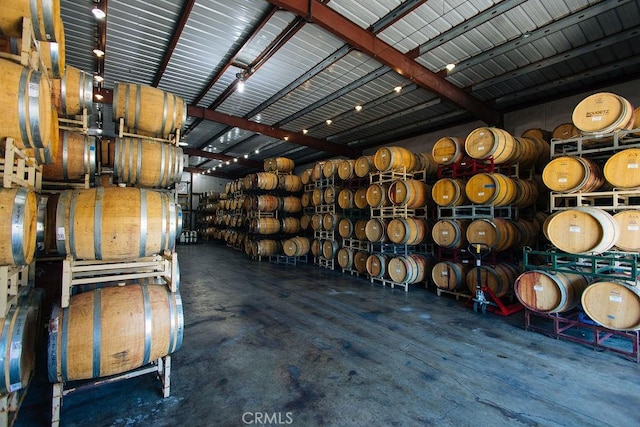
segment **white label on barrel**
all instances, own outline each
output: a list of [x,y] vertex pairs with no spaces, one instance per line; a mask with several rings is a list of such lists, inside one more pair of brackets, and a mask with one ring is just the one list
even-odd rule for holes
[[630,231],[639,231],[639,229],[640,229],[638,225],[628,225],[627,229]]
[[477,235],[481,236],[485,236],[485,232],[483,231],[481,231],[477,233],[479,234]]
[[478,192],[477,195],[480,196],[484,196],[485,193],[483,192]]
[[479,150],[484,150],[485,147],[482,145],[480,145],[476,148]]
[[447,199],[450,197],[447,195],[443,195],[443,197],[442,195],[443,199]]
[[622,296],[619,294],[615,293],[611,293],[609,296],[609,300],[613,302],[622,302]]
[[445,270],[444,269],[441,273],[441,276],[448,276],[448,272]]
[[534,285],[533,289],[535,290],[533,291],[543,291],[544,289],[542,285],[536,284],[538,285]]
[[559,178],[558,181],[560,183],[565,183],[567,182],[567,178]]
[[576,233],[580,233],[580,227],[578,226],[570,226],[569,228],[569,232]]
[[602,120],[602,116],[592,116],[591,119],[593,121],[600,121]]
[[38,97],[39,95],[39,85],[36,83],[29,83],[28,86],[28,96],[31,97]]
[[442,160],[444,161],[448,161],[448,157],[443,157]]
[[627,166],[628,169],[638,169],[639,166],[638,163],[628,163]]
[[58,227],[57,230],[56,236],[57,240],[65,240],[65,228],[63,227]]
[[440,234],[444,235],[448,235],[448,231],[446,230],[445,230]]

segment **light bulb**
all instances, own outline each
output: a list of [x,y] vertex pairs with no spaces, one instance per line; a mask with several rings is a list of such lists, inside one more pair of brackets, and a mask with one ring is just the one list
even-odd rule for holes
[[101,57],[105,55],[105,52],[102,50],[97,48],[93,50],[93,52],[97,57]]
[[94,6],[93,10],[92,8],[92,13],[95,17],[97,19],[103,19],[106,17],[106,13],[101,9],[97,6]]

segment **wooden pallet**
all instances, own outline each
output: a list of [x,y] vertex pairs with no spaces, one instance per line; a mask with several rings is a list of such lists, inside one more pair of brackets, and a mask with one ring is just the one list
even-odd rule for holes
[[5,150],[4,157],[0,158],[0,169],[3,188],[13,188],[17,186],[34,189],[40,189],[42,186],[42,167],[37,164],[34,158],[28,156],[23,150],[16,147],[12,138],[5,138]]

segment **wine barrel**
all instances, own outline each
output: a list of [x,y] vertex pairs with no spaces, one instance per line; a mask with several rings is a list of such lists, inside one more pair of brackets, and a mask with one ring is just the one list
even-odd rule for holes
[[274,173],[270,172],[259,172],[254,175],[254,182],[252,188],[264,190],[268,190],[268,191],[277,189],[278,183],[278,175]]
[[355,168],[355,173],[358,177],[362,178],[367,177],[369,173],[375,172],[374,160],[373,156],[362,156],[357,159],[356,160],[354,168]]
[[367,188],[363,187],[356,190],[354,194],[354,204],[356,208],[360,209],[364,209],[368,207],[367,199],[366,198]]
[[181,297],[178,292],[171,293],[165,285],[131,285],[110,287],[72,296],[68,308],[53,307],[49,329],[48,374],[50,382],[62,382],[95,378],[118,374],[146,365],[179,349],[183,340],[184,321]]
[[582,306],[586,314],[593,320],[601,325],[614,330],[633,331],[640,330],[640,291],[639,284],[636,282],[621,280],[600,280],[588,286],[582,294],[581,300]]
[[367,273],[372,277],[377,278],[388,278],[387,267],[388,260],[386,256],[381,254],[370,254],[366,260],[366,265],[365,265]]
[[[640,107],[636,107],[634,110],[634,123],[633,125],[634,129],[640,129]],[[640,136],[640,132],[635,132],[634,135],[636,136]]]
[[35,191],[26,188],[0,189],[0,265],[22,266],[30,264],[35,254],[38,214],[38,202]]
[[339,194],[338,197],[338,204],[340,208],[345,209],[350,209],[354,208],[354,199],[353,201],[354,196],[353,191],[349,189],[342,189]]
[[300,218],[300,227],[302,230],[306,230],[309,229],[311,221],[311,217],[309,215],[305,214],[303,214]]
[[177,130],[182,130],[186,120],[187,109],[185,101],[177,96],[154,87],[132,83],[116,82],[113,91],[113,119],[116,123],[120,118],[124,119],[124,124],[131,133],[147,136],[166,138]]
[[518,147],[518,155],[512,160],[514,163],[518,163],[521,168],[530,168],[537,164],[541,164],[542,165],[548,161],[550,153],[550,147],[548,143],[541,139],[533,137],[513,137]]
[[620,229],[612,216],[604,210],[592,207],[576,207],[558,212],[550,216],[546,222],[545,234],[552,244],[562,251],[574,254],[601,253],[606,251],[613,247],[619,239]]
[[338,242],[334,240],[324,240],[323,244],[322,245],[322,254],[324,258],[329,259],[334,259],[340,246]]
[[324,178],[329,178],[334,177],[337,173],[340,160],[336,159],[333,159],[326,161],[323,166],[323,174]]
[[605,180],[615,187],[622,188],[631,188],[640,187],[640,149],[636,148],[629,148],[612,155],[605,164],[603,169]]
[[300,179],[302,184],[305,185],[309,184],[311,182],[311,178],[312,168],[308,168],[308,169],[303,170],[300,175]]
[[366,262],[369,254],[367,252],[359,250],[355,252],[353,259],[353,266],[357,272],[362,274],[366,273]]
[[276,218],[255,218],[251,220],[251,231],[258,234],[267,235],[279,233],[281,230],[281,225],[280,221]]
[[283,212],[290,213],[296,213],[302,211],[302,204],[300,198],[295,196],[284,196],[282,199],[282,208]]
[[323,229],[329,231],[333,231],[337,225],[339,221],[339,215],[330,213],[326,213],[328,214],[324,214],[322,222],[323,224]]
[[278,187],[283,190],[289,192],[295,193],[303,190],[303,185],[300,179],[297,175],[280,175],[278,178],[279,182]]
[[157,254],[174,248],[178,227],[178,211],[168,194],[145,189],[112,187],[99,187],[94,189],[69,190],[62,193],[58,200],[56,215],[56,233],[58,253],[63,256],[69,255],[77,259],[116,260],[133,259]]
[[288,173],[293,171],[295,167],[295,162],[291,159],[283,157],[278,157],[274,158],[268,158],[264,160],[264,172],[279,172]]
[[425,240],[426,226],[425,221],[420,218],[409,217],[407,218],[395,218],[390,221],[387,226],[387,234],[390,241],[395,244],[412,245],[416,245],[421,243]]
[[338,232],[341,237],[347,239],[347,238],[351,238],[354,232],[354,226],[350,218],[341,218],[338,224]]
[[376,218],[372,218],[366,221],[365,232],[366,240],[373,242],[387,242],[389,241],[387,233],[387,221],[384,219]]
[[362,220],[357,220],[355,224],[354,225],[354,233],[357,240],[363,241],[367,241],[366,226],[368,222],[367,220],[364,220],[360,219]]
[[307,192],[303,192],[300,198],[302,207],[305,208],[311,206],[311,193]]
[[514,206],[522,208],[532,206],[536,203],[539,194],[538,190],[538,186],[536,182],[532,179],[512,179],[515,186],[515,197],[511,203]]
[[312,193],[312,198],[311,196],[312,203],[314,206],[318,206],[323,204],[324,200],[324,192],[323,190],[319,188],[315,188]]
[[11,137],[18,148],[44,149],[49,146],[51,127],[51,88],[48,79],[43,74],[8,60],[0,59],[0,108],[3,112],[0,116],[0,129],[2,129],[2,137]]
[[314,231],[321,231],[323,218],[322,214],[313,214],[311,218],[311,226]]
[[640,210],[635,209],[621,211],[615,214],[613,218],[621,232],[615,244],[617,248],[623,251],[640,252]]
[[7,394],[22,389],[28,385],[35,368],[36,342],[40,332],[38,320],[39,307],[24,302],[9,308],[0,325],[0,355],[3,361],[0,372],[0,393]]
[[278,241],[270,239],[262,239],[254,242],[253,247],[256,251],[252,251],[253,256],[268,256],[275,255],[279,249],[279,245]]
[[339,249],[336,257],[337,261],[341,268],[346,269],[352,269],[353,265],[353,259],[355,250],[346,248]]
[[324,196],[323,198],[325,203],[330,205],[335,203],[336,195],[335,191],[336,191],[335,187],[331,186],[324,189]]
[[435,223],[432,229],[432,237],[434,241],[438,246],[446,248],[459,248],[467,246],[466,234],[466,230],[470,221],[451,219],[443,219]]
[[477,204],[499,206],[505,206],[511,204],[517,196],[517,188],[513,179],[499,173],[478,173],[470,178],[467,182],[465,188],[465,192],[468,199],[472,202]]
[[347,160],[341,160],[338,165],[338,175],[340,179],[345,180],[352,180],[355,176],[355,160],[349,159]]
[[405,206],[410,209],[420,208],[426,205],[428,196],[430,189],[424,182],[412,179],[408,179],[406,180],[399,180],[393,181],[389,187],[388,194],[389,199],[393,205]]
[[63,75],[61,79],[52,79],[51,84],[52,102],[61,116],[74,116],[82,114],[85,107],[90,115],[93,105],[93,79],[91,75],[77,68],[67,65]]
[[406,284],[418,283],[425,280],[428,267],[428,259],[423,255],[415,254],[411,254],[406,256],[401,256],[393,258],[389,261],[387,266],[390,279],[397,283]]
[[431,176],[437,174],[438,170],[438,165],[435,161],[431,153],[432,152],[422,152],[415,154],[416,160],[416,164],[415,171],[423,171],[427,176]]
[[297,233],[301,230],[301,226],[300,219],[293,217],[286,217],[281,220],[281,232],[288,234],[293,234]]
[[518,269],[514,265],[503,263],[498,263],[493,267],[486,265],[470,269],[467,275],[466,280],[469,291],[475,294],[478,275],[478,268],[479,270],[481,284],[487,286],[498,298],[506,295],[512,287],[515,280],[519,273]]
[[273,195],[267,194],[260,195],[249,197],[250,203],[250,209],[246,210],[251,210],[265,212],[273,212],[281,208],[282,203],[283,199],[279,197]]
[[544,167],[542,175],[543,181],[546,186],[553,191],[568,193],[579,191],[584,192],[591,192],[596,190],[602,186],[605,182],[604,177],[600,168],[595,162],[589,159],[581,157],[560,156],[552,160]]
[[379,184],[375,183],[377,184],[372,184],[367,188],[366,195],[367,204],[371,207],[376,208],[384,207],[392,205],[388,197],[388,184]]
[[310,250],[312,255],[317,258],[318,257],[323,254],[322,253],[322,240],[318,239],[313,239]]
[[473,243],[480,243],[488,245],[493,251],[498,252],[513,248],[518,243],[519,235],[518,230],[512,222],[506,219],[500,218],[495,218],[491,219],[478,219],[471,222],[466,229],[466,237],[468,242]]
[[114,145],[114,177],[118,182],[140,187],[159,188],[165,188],[173,185],[181,180],[184,164],[183,151],[181,147],[148,139],[132,138],[117,138]]
[[574,138],[579,136],[580,132],[578,128],[572,123],[562,123],[557,125],[552,132],[552,138],[555,139],[565,140]]
[[572,122],[583,134],[592,135],[604,134],[613,132],[624,129],[632,129],[634,121],[634,113],[632,105],[624,98],[615,94],[606,92],[591,95],[580,101],[573,111],[572,116]]
[[294,237],[294,238],[286,240],[283,244],[283,252],[288,256],[303,256],[307,254],[311,248],[311,244],[308,238],[299,236]]
[[466,180],[459,178],[441,178],[432,185],[431,194],[432,198],[437,205],[442,207],[459,206],[468,203],[465,190],[466,186]]
[[475,159],[485,159],[492,157],[495,164],[500,164],[513,161],[518,154],[518,148],[515,139],[507,131],[497,128],[482,127],[474,130],[468,135],[465,141],[465,150],[469,156]]
[[313,182],[317,182],[322,180],[323,176],[323,172],[324,162],[317,162],[312,169],[311,176],[311,181]]
[[578,273],[570,273],[556,272],[552,273],[542,270],[530,270],[523,273],[516,278],[514,286],[515,293],[519,301],[527,308],[536,312],[549,313],[560,313],[565,312],[574,308],[580,303],[582,293],[588,284],[588,280],[586,276]]
[[455,163],[461,161],[465,154],[464,149],[464,141],[457,137],[443,137],[436,141],[432,149],[432,155],[435,162],[441,165],[450,165]]
[[553,136],[552,137],[552,132],[550,132],[541,128],[531,128],[526,130],[520,135],[523,137],[532,138],[536,138],[544,141],[549,142]]
[[23,18],[28,18],[31,22],[35,38],[40,41],[49,42],[64,41],[63,35],[64,31],[61,18],[60,9],[60,0],[17,0],[3,4],[0,16],[0,32],[5,37],[22,37]]
[[389,147],[380,147],[376,152],[374,156],[374,164],[377,170],[381,171],[404,170],[408,172],[415,170],[417,164],[415,156],[411,151],[403,147],[395,146],[391,146]]
[[469,265],[451,261],[442,261],[435,264],[433,267],[431,276],[433,281],[438,288],[449,291],[461,291],[466,289],[466,278],[470,267]]

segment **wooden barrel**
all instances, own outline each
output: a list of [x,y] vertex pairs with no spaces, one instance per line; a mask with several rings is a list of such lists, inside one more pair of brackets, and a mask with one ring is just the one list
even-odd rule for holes
[[302,204],[300,198],[295,196],[283,196],[282,199],[282,208],[283,212],[290,213],[296,213],[302,211]]
[[367,252],[359,250],[355,252],[353,262],[353,266],[357,272],[362,274],[366,273],[366,262],[369,254]]
[[182,130],[186,120],[187,107],[183,99],[175,95],[153,87],[131,83],[115,82],[113,96],[113,119],[116,123],[120,118],[124,118],[124,124],[130,132],[147,136],[166,138],[178,129]]
[[0,16],[0,32],[5,37],[22,37],[23,18],[28,18],[31,22],[36,40],[48,42],[64,41],[63,36],[64,31],[61,18],[60,9],[60,0],[17,0],[3,4],[2,13]]
[[300,179],[297,175],[279,175],[278,179],[279,181],[278,187],[282,190],[289,192],[295,193],[301,191],[302,191],[303,187],[302,183]]
[[374,160],[373,156],[362,156],[357,159],[356,160],[354,168],[355,169],[355,173],[358,177],[362,178],[367,177],[370,173],[375,172]]
[[83,114],[83,109],[87,109],[88,114],[91,114],[93,106],[93,80],[92,75],[67,64],[64,74],[61,79],[53,79],[51,82],[52,102],[61,116],[74,116]]
[[311,180],[312,182],[316,182],[320,181],[323,177],[323,170],[324,162],[317,162],[314,166],[311,173]]
[[[481,284],[487,286],[498,297],[505,296],[513,286],[515,280],[519,273],[518,269],[513,265],[505,263],[499,263],[494,266],[483,265],[479,267],[479,271]],[[468,289],[475,295],[478,275],[478,267],[474,267],[469,270],[466,279]]]
[[614,330],[633,331],[640,330],[640,288],[637,282],[621,280],[600,280],[588,286],[582,294],[581,300],[582,306],[586,314],[593,320],[601,325]]
[[372,218],[366,221],[365,232],[365,240],[372,242],[388,242],[389,240],[387,234],[387,221],[384,219],[376,218]]
[[262,239],[254,242],[255,251],[254,256],[268,256],[275,255],[279,249],[279,245],[278,241],[270,239]]
[[594,135],[609,133],[624,129],[632,129],[634,121],[634,113],[632,105],[624,98],[615,94],[606,92],[602,92],[591,95],[580,101],[573,111],[572,116],[572,123],[584,134]]
[[622,188],[631,188],[640,187],[640,148],[629,148],[614,154],[608,159],[603,169],[605,180],[615,187]]
[[307,254],[310,250],[312,246],[309,239],[305,237],[297,236],[293,238],[286,240],[283,244],[283,252],[288,256],[303,256]]
[[374,156],[374,164],[377,170],[381,171],[406,170],[407,172],[415,170],[417,164],[414,154],[406,148],[397,146],[392,146],[388,147],[380,147],[376,152]]
[[540,241],[540,229],[537,225],[537,222],[526,220],[521,218],[512,222],[515,227],[518,238],[514,246],[515,247],[534,247],[536,243]]
[[313,214],[311,218],[311,226],[314,231],[321,231],[323,218],[322,214]]
[[428,267],[428,259],[423,255],[415,254],[411,254],[406,256],[401,256],[393,258],[388,262],[388,266],[389,277],[396,283],[408,284],[417,283],[425,280]]
[[366,264],[365,265],[367,273],[372,277],[377,278],[388,278],[387,267],[388,260],[386,256],[381,254],[370,254],[366,260]]
[[387,226],[387,234],[390,241],[395,244],[414,245],[420,244],[425,240],[426,226],[426,222],[420,218],[409,217],[407,218],[395,218],[390,221]]
[[267,172],[275,171],[279,172],[288,173],[293,171],[295,167],[295,162],[291,159],[283,157],[277,157],[275,158],[268,158],[264,160],[264,171]]
[[511,204],[518,195],[516,186],[513,179],[499,173],[478,173],[470,178],[467,182],[465,188],[465,192],[468,199],[475,204],[499,206],[505,206]]
[[348,269],[353,269],[353,259],[355,251],[354,249],[344,248],[339,249],[336,257],[337,261],[341,268]]
[[549,142],[553,136],[552,137],[552,132],[545,130],[541,128],[531,128],[524,131],[521,135],[522,137],[531,138],[536,138],[544,141]]
[[596,190],[604,184],[604,176],[599,166],[593,161],[587,158],[579,157],[561,156],[552,160],[544,167],[542,175],[543,181],[546,186],[553,191],[565,193],[570,193],[578,191],[585,192],[591,192]]
[[330,231],[334,230],[338,223],[340,218],[338,214],[326,213],[328,214],[324,214],[322,222],[323,224],[323,229],[329,231]]
[[516,142],[513,137],[507,131],[497,128],[482,127],[474,130],[468,135],[465,141],[465,150],[469,156],[475,159],[485,159],[492,157],[495,164],[500,164],[510,162],[518,155]]
[[41,332],[38,320],[39,308],[24,302],[9,308],[0,325],[0,355],[3,361],[0,373],[0,393],[7,394],[25,388],[29,383],[35,368],[36,342],[38,337]]
[[562,123],[557,125],[552,132],[552,138],[555,139],[565,140],[574,138],[579,136],[580,132],[578,128],[572,123]]
[[86,173],[92,181],[96,171],[96,143],[94,137],[76,132],[61,130],[57,155],[51,164],[42,165],[42,176],[45,181],[62,182],[69,182],[84,181]]
[[434,202],[439,206],[445,207],[454,206],[459,206],[468,203],[465,190],[466,186],[466,180],[459,178],[441,178],[433,184],[431,191],[431,195]]
[[59,255],[70,255],[77,259],[116,260],[133,259],[157,254],[174,248],[178,223],[178,215],[176,206],[171,200],[168,194],[145,189],[112,187],[99,187],[94,189],[70,190],[61,193],[57,206],[56,217],[57,246]]
[[311,206],[311,193],[307,192],[303,192],[300,198],[302,207],[305,208]]
[[329,259],[334,259],[340,246],[338,242],[334,240],[324,240],[322,246],[322,254],[324,258]]
[[309,229],[311,222],[311,218],[309,215],[305,214],[303,214],[300,218],[300,227],[302,230],[306,230]]
[[619,239],[620,231],[618,225],[612,216],[604,210],[592,207],[577,207],[560,211],[548,218],[546,225],[545,234],[552,244],[562,251],[574,254],[581,254],[592,253],[598,254],[606,251],[613,247]]
[[519,236],[518,231],[514,224],[509,220],[501,218],[494,218],[492,219],[478,219],[471,222],[466,229],[466,238],[469,243],[480,243],[488,245],[495,252],[503,251],[514,247],[518,242]]
[[301,229],[300,219],[293,217],[287,217],[281,219],[281,232],[289,234],[293,234],[298,233]]
[[246,210],[251,210],[265,212],[273,212],[281,208],[282,198],[273,195],[267,194],[261,195],[253,196],[248,200],[251,200],[250,205],[251,209]]
[[181,147],[148,139],[132,138],[116,138],[114,146],[114,177],[118,182],[140,187],[159,188],[165,188],[173,185],[181,180],[184,164],[183,151]]
[[323,204],[324,200],[324,192],[323,190],[319,188],[315,188],[312,193],[312,198],[311,196],[312,203],[314,206],[318,206]]
[[410,209],[420,208],[426,205],[428,196],[430,189],[424,182],[412,179],[408,179],[406,180],[399,180],[393,181],[389,187],[388,194],[389,199],[393,205],[404,206]]
[[255,179],[253,188],[264,190],[275,190],[278,185],[278,175],[274,173],[270,172],[259,172],[254,175]]
[[322,253],[322,241],[319,239],[314,239],[311,243],[310,247],[310,251],[314,257],[319,257]]
[[368,188],[364,187],[356,190],[354,194],[354,204],[356,208],[360,209],[364,209],[368,207],[367,199],[366,198],[367,189]]
[[300,179],[303,185],[306,185],[310,183],[311,182],[311,178],[312,168],[307,168],[309,169],[306,169],[301,172]]
[[543,164],[547,162],[550,154],[550,147],[548,143],[541,139],[533,137],[513,137],[518,147],[518,155],[512,160],[514,163],[518,163],[521,168],[530,168],[537,164]]
[[556,272],[552,273],[542,270],[530,270],[523,273],[516,278],[514,286],[515,293],[519,301],[527,308],[534,311],[545,313],[560,313],[565,312],[574,308],[580,303],[582,293],[588,284],[588,280],[586,276],[578,273],[568,273]]
[[323,166],[323,174],[324,178],[329,178],[333,177],[337,174],[339,161],[341,160],[336,159],[333,159],[326,161]]
[[354,227],[354,233],[357,240],[363,241],[367,241],[366,227],[368,222],[367,220],[360,219],[355,222]]
[[438,171],[438,165],[435,161],[431,153],[432,152],[421,152],[415,154],[416,160],[416,164],[415,171],[423,171],[428,176],[436,175]]
[[5,59],[0,59],[0,108],[3,112],[0,116],[0,128],[2,132],[2,137],[9,137],[14,139],[15,145],[19,148],[25,148],[42,149],[48,147],[50,141],[51,123],[51,88],[48,79],[41,73]]
[[514,206],[522,208],[532,206],[537,202],[538,197],[539,193],[538,188],[538,184],[532,179],[521,179],[513,179],[513,183],[515,184],[515,192],[516,196],[511,203]]
[[35,254],[38,214],[38,201],[34,191],[26,188],[0,188],[0,265],[22,266],[30,264]]
[[438,246],[446,248],[457,248],[466,247],[467,243],[466,234],[466,230],[470,221],[451,219],[444,219],[434,223],[432,230],[432,237],[434,241]]
[[388,197],[388,184],[375,184],[371,184],[367,189],[366,193],[366,197],[367,203],[370,207],[377,208],[383,207],[392,205]]
[[[50,79],[60,79],[64,74],[66,66],[66,49],[64,27],[60,33],[60,40],[55,42],[40,42],[40,57],[47,70]],[[61,26],[64,26],[61,20]]]
[[457,137],[443,137],[436,141],[432,149],[432,155],[435,162],[441,165],[450,165],[460,161],[465,156],[464,147],[464,141]]
[[354,226],[352,221],[348,218],[341,218],[337,226],[339,235],[343,238],[351,238],[354,232]]
[[640,252],[640,210],[636,209],[631,209],[618,212],[613,217],[620,231],[620,234],[616,242],[615,246],[622,251]]
[[184,327],[182,301],[178,292],[171,293],[165,285],[130,285],[104,288],[71,296],[69,307],[61,309],[55,305],[52,313],[49,331],[48,366],[49,381],[62,382],[97,378],[122,373],[148,364],[179,349],[182,343]]
[[[634,123],[633,125],[634,129],[640,129],[640,107],[636,107],[634,110]],[[640,136],[640,132],[636,132],[632,135],[639,136]]]
[[339,192],[338,197],[338,204],[340,208],[345,209],[350,209],[354,208],[354,195],[352,190],[348,189],[343,189]]
[[451,261],[442,261],[435,264],[433,267],[431,275],[433,281],[438,288],[449,291],[462,291],[467,289],[466,278],[470,267],[469,265]]
[[324,189],[324,196],[323,198],[325,203],[330,205],[335,203],[336,195],[336,191],[335,187],[331,186]]
[[265,235],[275,234],[281,231],[281,225],[280,221],[276,218],[255,218],[251,220],[251,229],[253,233]]
[[345,180],[352,180],[355,176],[355,160],[349,159],[347,160],[341,160],[338,165],[338,175],[340,179]]

